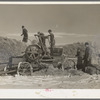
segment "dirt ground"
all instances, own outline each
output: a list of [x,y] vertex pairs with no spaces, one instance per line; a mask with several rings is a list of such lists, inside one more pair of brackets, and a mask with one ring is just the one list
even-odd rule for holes
[[4,76],[0,76],[0,89],[100,89],[100,75],[90,75],[78,70],[74,69],[67,70],[63,71],[61,69],[55,68],[51,65],[50,66],[48,69],[49,70],[41,69],[43,70],[33,72],[32,76],[19,76],[15,74],[14,76],[8,75]]
[[49,75],[37,76],[38,75],[32,76],[16,76],[18,75],[12,76],[0,76],[0,89],[100,89],[100,75],[96,76],[98,75],[94,75],[82,74],[84,75],[79,76],[81,75],[69,76],[68,75],[62,76],[53,76]]

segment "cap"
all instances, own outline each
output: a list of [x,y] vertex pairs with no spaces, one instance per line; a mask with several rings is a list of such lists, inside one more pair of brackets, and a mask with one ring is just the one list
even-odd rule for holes
[[48,32],[52,32],[51,28],[50,30],[49,28]]
[[85,42],[85,45],[89,45],[89,43],[87,42]]
[[24,26],[21,27],[24,28]]

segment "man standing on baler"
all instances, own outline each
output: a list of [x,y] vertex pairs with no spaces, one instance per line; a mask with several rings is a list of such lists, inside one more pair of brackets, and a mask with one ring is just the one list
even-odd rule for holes
[[55,41],[54,34],[53,35],[52,30],[48,30],[48,31],[50,38],[50,52],[52,56],[53,54],[53,49],[55,45]]
[[22,41],[27,43],[28,41],[28,33],[27,29],[23,26],[22,27],[22,32],[21,37],[23,34],[23,40]]

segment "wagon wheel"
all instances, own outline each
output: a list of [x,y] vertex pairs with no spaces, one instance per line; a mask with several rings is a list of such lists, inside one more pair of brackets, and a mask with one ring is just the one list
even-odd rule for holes
[[67,59],[63,64],[63,68],[64,70],[69,69],[76,69],[76,65],[74,61],[74,60],[71,59]]
[[76,64],[74,60],[70,59],[68,60],[71,68],[76,69]]
[[33,61],[37,60],[40,56],[41,54],[41,50],[39,46],[37,45],[30,45],[26,48],[25,55],[26,55],[26,59],[29,61]]
[[30,63],[26,62],[20,62],[18,65],[17,74],[20,75],[25,76],[23,75],[27,76],[32,75],[33,69]]
[[5,66],[3,70],[5,74],[6,75],[7,75],[8,67],[9,66]]

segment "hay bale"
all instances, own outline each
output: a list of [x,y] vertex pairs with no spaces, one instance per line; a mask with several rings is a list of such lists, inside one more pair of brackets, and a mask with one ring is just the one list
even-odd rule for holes
[[100,72],[100,71],[97,67],[96,69],[96,66],[88,66],[87,68],[86,66],[85,72],[91,75],[95,74],[99,74]]
[[14,39],[4,38],[5,37],[0,37],[0,61],[2,62],[6,62],[10,59],[8,58],[12,56],[17,56],[22,54],[22,52],[24,52],[26,48],[26,45],[23,43]]

